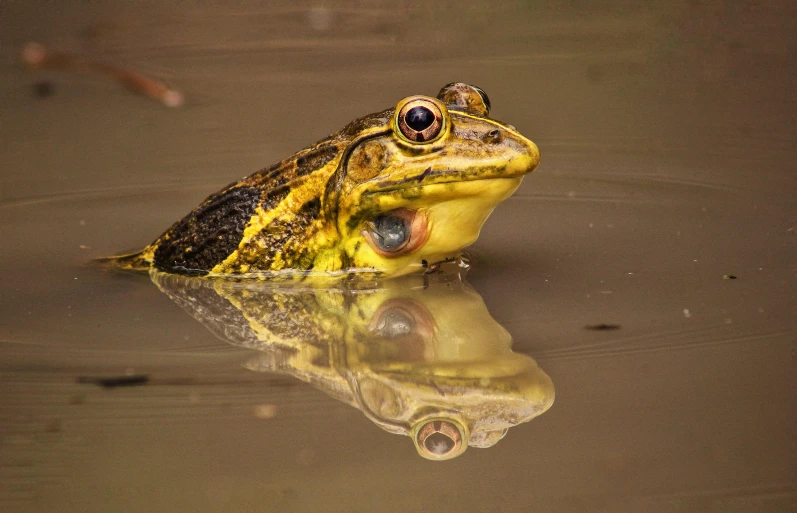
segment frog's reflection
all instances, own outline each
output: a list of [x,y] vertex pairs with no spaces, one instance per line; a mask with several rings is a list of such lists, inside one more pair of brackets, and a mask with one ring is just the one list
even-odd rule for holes
[[457,275],[413,276],[378,283],[341,285],[336,288],[319,288],[296,284],[247,283],[193,278],[153,272],[150,277],[167,295],[219,337],[232,344],[261,351],[247,366],[252,370],[289,374],[360,410],[375,423],[389,432],[411,436],[420,455],[437,461],[459,456],[468,446],[490,447],[504,436],[508,428],[538,416],[552,405],[554,393],[552,382],[531,357],[511,352],[511,335],[491,317],[481,297]]

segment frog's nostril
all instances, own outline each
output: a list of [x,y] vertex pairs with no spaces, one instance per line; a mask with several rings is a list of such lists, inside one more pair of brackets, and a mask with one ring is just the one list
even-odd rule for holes
[[493,129],[484,135],[483,140],[484,142],[493,143],[499,142],[501,138],[501,132],[497,129]]

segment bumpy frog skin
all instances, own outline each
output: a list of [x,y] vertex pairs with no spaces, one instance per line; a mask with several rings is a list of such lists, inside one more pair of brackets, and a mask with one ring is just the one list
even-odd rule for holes
[[121,267],[140,269],[152,268],[177,274],[248,277],[331,275],[370,273],[386,276],[405,274],[430,264],[456,258],[460,250],[474,242],[492,209],[516,190],[524,175],[532,171],[539,162],[539,149],[513,127],[488,118],[490,103],[485,93],[477,87],[455,82],[444,87],[436,98],[417,96],[402,99],[395,108],[363,117],[338,132],[283,161],[232,184],[213,195],[141,252],[115,259]]
[[296,282],[291,286],[182,276],[153,270],[149,273],[155,285],[221,339],[229,343],[258,351],[246,366],[252,370],[291,375],[358,409],[387,432],[411,436],[419,455],[432,460],[450,459],[462,454],[468,446],[487,448],[499,441],[510,427],[526,422],[548,410],[554,399],[553,383],[529,356],[512,352],[512,337],[491,317],[480,296],[454,273],[408,276],[393,280],[353,282],[354,287],[311,287]]

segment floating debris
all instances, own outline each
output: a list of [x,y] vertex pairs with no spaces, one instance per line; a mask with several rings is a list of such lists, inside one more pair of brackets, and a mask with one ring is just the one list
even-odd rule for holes
[[94,384],[106,388],[112,388],[130,386],[139,386],[148,383],[150,379],[148,375],[142,374],[129,375],[105,377],[99,377],[81,376],[76,379],[76,383],[87,384]]
[[[76,54],[51,50],[38,43],[30,42],[23,47],[20,56],[21,62],[33,71],[49,69],[87,73],[104,76],[116,81],[131,91],[151,98],[169,107],[176,107],[182,105],[184,101],[182,93],[168,87],[160,82],[136,72],[121,67],[92,60]],[[45,96],[51,93],[51,86],[49,91],[44,90],[46,94],[42,95],[39,87],[35,90],[39,96]]]
[[54,93],[54,88],[52,82],[48,81],[40,81],[33,84],[33,92],[35,97],[42,98],[46,98],[52,96]]
[[733,280],[738,279],[737,276],[730,274],[725,274],[723,277],[724,280]]
[[261,404],[254,407],[254,416],[259,419],[271,419],[277,416],[278,410],[277,406],[273,404]]
[[586,325],[583,329],[594,331],[613,331],[618,330],[622,327],[618,324],[610,324],[600,323],[602,324]]

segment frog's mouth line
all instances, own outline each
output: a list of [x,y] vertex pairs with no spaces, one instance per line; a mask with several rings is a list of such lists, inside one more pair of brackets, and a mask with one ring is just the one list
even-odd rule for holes
[[[393,192],[436,185],[441,185],[481,181],[496,180],[516,180],[528,174],[528,171],[514,174],[494,176],[462,177],[462,171],[454,170],[433,171],[429,168],[421,174],[411,178],[395,181],[387,181],[374,184],[377,188],[363,193],[363,196]],[[428,183],[423,182],[429,177],[434,177],[438,178],[442,177],[450,179]]]

